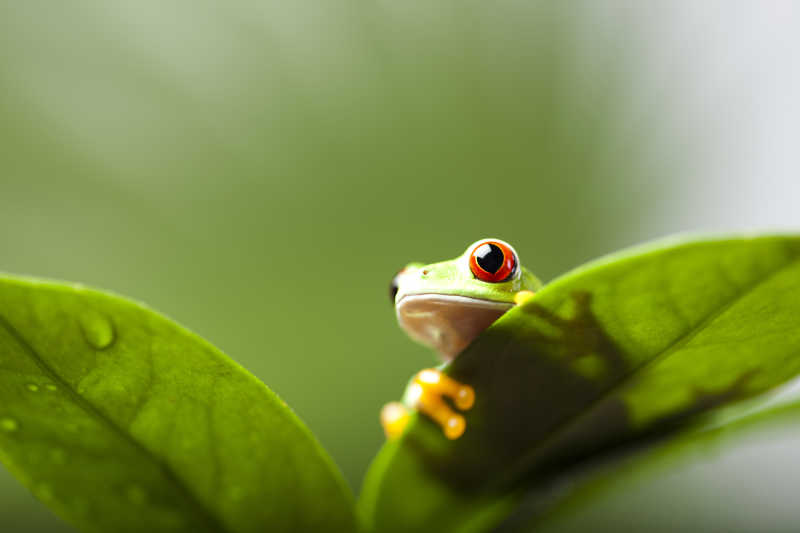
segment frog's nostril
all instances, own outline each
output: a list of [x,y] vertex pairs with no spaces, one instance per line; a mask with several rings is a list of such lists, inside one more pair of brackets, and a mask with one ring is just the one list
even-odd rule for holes
[[394,305],[396,296],[399,288],[397,279],[396,275],[392,280],[390,284],[390,288],[389,292],[391,304]]

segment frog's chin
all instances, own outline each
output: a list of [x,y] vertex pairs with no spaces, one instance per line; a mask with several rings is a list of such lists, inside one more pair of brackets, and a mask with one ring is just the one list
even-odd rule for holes
[[399,324],[412,338],[437,350],[445,361],[453,359],[483,331],[514,305],[510,303],[498,302],[462,296],[437,294],[415,294],[403,296],[396,304],[396,311]]

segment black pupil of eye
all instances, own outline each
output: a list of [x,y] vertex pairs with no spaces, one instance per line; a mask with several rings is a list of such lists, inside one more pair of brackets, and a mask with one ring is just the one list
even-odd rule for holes
[[505,256],[501,248],[494,244],[490,243],[486,243],[482,245],[474,252],[475,258],[479,266],[485,271],[494,274],[503,266],[505,260]]

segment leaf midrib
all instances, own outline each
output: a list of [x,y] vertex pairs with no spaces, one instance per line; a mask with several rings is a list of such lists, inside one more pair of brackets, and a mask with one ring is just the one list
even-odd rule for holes
[[567,418],[555,427],[534,449],[527,453],[517,462],[518,468],[511,468],[501,481],[499,485],[504,485],[513,478],[514,473],[525,469],[536,461],[537,456],[555,440],[593,412],[596,407],[606,400],[631,381],[644,369],[657,363],[668,357],[683,346],[687,344],[715,320],[726,312],[742,299],[786,270],[800,262],[800,257],[796,256],[735,295],[727,302],[710,313],[695,326],[667,346],[659,353],[632,369],[585,407],[577,413]]
[[168,464],[148,449],[141,443],[133,438],[111,419],[82,396],[49,365],[4,316],[0,314],[0,326],[8,332],[23,349],[40,370],[66,391],[69,398],[80,408],[92,417],[96,419],[104,426],[108,427],[124,441],[129,443],[146,457],[151,458],[155,464],[159,467],[167,479],[172,482],[179,491],[184,493],[188,502],[195,511],[195,516],[200,517],[202,521],[206,523],[210,531],[216,531],[224,533],[228,531],[217,517],[207,509],[197,496],[188,487]]

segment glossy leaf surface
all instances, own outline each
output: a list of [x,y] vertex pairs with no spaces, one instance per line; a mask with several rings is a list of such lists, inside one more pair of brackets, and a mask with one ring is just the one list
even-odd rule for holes
[[77,286],[5,277],[0,280],[0,460],[42,501],[83,531],[218,532],[248,532],[314,530],[350,531],[354,527],[351,495],[334,465],[300,421],[273,392],[210,344],[151,310],[121,298]]
[[382,448],[368,473],[359,507],[370,525],[381,531],[409,529],[478,531],[498,523],[515,507],[518,497],[562,469],[609,446],[672,428],[693,415],[770,389],[800,373],[800,328],[796,328],[800,307],[800,238],[778,236],[685,242],[665,242],[616,254],[575,270],[545,287],[530,301],[504,315],[449,366],[447,373],[476,388],[477,404],[467,415],[467,432],[457,441],[447,441],[428,419],[415,417],[404,436]]

